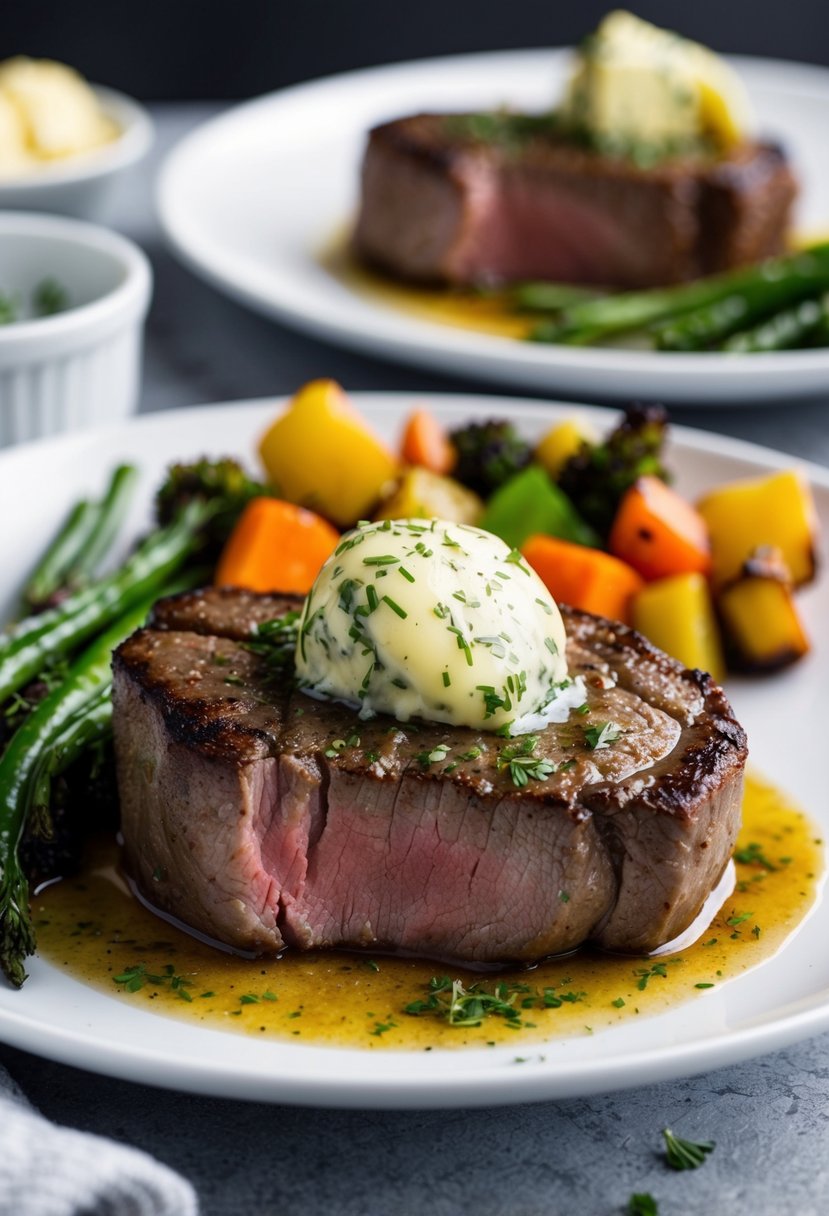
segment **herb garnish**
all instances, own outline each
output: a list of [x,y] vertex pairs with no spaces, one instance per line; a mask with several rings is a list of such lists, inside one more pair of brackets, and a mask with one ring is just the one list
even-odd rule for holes
[[695,1142],[675,1136],[671,1130],[666,1128],[662,1133],[665,1143],[665,1148],[667,1163],[672,1169],[679,1171],[696,1169],[704,1163],[706,1156],[712,1152],[715,1147],[714,1141]]
[[514,785],[520,788],[526,786],[530,779],[544,781],[556,771],[556,765],[551,761],[541,758],[536,758],[533,754],[538,743],[538,735],[527,735],[517,743],[502,749],[497,760],[496,767],[499,773],[507,768]]
[[656,1201],[651,1194],[647,1193],[635,1193],[630,1196],[626,1210],[627,1216],[658,1216],[658,1206]]
[[193,982],[177,974],[172,964],[165,965],[162,974],[149,973],[144,962],[126,968],[123,973],[112,977],[115,984],[122,986],[130,993],[135,993],[148,984],[158,987],[169,985],[171,990],[177,992],[179,997],[187,1002],[191,1002],[193,998],[187,989],[193,986]]
[[599,750],[607,747],[621,736],[621,729],[614,723],[609,721],[588,726],[582,728],[586,745],[592,750]]
[[756,842],[750,842],[749,844],[734,851],[734,860],[741,864],[752,865],[759,865],[765,869],[773,872],[777,870],[777,866],[770,862],[761,845]]
[[281,673],[293,666],[298,633],[300,612],[292,610],[280,617],[260,624],[255,629],[254,639],[245,643],[246,649],[264,659],[268,665]]
[[510,1029],[518,1029],[535,1025],[521,1020],[525,1011],[540,1008],[559,1008],[564,1005],[581,1001],[586,994],[572,991],[560,992],[555,989],[569,983],[569,979],[562,980],[560,985],[546,987],[540,992],[524,984],[495,983],[493,990],[488,990],[482,981],[476,981],[466,988],[462,982],[446,976],[438,977],[434,976],[429,980],[427,999],[414,1001],[405,1006],[405,1012],[411,1016],[433,1015],[459,1028],[479,1027],[486,1017],[502,1017]]

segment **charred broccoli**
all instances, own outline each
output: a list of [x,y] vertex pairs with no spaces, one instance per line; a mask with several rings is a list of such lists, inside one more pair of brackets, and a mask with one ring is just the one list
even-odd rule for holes
[[498,420],[490,420],[483,423],[472,423],[451,432],[449,438],[457,454],[457,462],[453,472],[454,478],[485,498],[530,464],[533,455],[531,447],[519,435],[511,422]]
[[238,462],[230,458],[214,460],[204,458],[189,464],[174,464],[169,468],[166,479],[156,493],[156,511],[158,522],[162,525],[171,522],[185,505],[194,500],[217,503],[217,508],[204,529],[204,544],[198,556],[208,559],[217,556],[243,509],[252,499],[270,493],[267,486],[252,479]]
[[567,461],[558,479],[559,485],[582,515],[606,540],[620,501],[624,494],[639,477],[648,474],[669,482],[670,476],[662,461],[667,425],[667,414],[661,406],[636,404],[629,407],[622,422],[599,444],[584,443],[579,451]]

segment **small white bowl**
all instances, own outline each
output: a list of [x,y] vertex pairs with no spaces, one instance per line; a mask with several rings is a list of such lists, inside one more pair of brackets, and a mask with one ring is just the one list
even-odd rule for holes
[[154,129],[152,119],[145,108],[124,94],[98,86],[92,87],[104,111],[120,129],[120,134],[109,143],[93,151],[47,162],[23,176],[0,178],[0,209],[30,210],[69,215],[84,218],[95,218],[101,214],[111,187],[117,176],[144,157],[153,143]]
[[27,301],[43,279],[54,279],[66,290],[70,303],[65,311],[49,316],[0,324],[0,447],[61,432],[119,421],[134,411],[138,401],[143,321],[150,301],[152,277],[147,257],[130,241],[104,229],[80,221],[49,216],[0,212],[0,292]]

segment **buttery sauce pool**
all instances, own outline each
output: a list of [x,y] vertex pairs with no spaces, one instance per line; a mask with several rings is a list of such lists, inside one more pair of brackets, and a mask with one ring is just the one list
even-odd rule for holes
[[674,954],[646,958],[611,956],[587,950],[534,967],[483,975],[433,962],[340,952],[290,953],[274,960],[244,960],[203,943],[157,917],[131,895],[118,868],[118,850],[113,840],[96,842],[80,875],[47,887],[33,899],[40,954],[81,981],[151,1011],[238,1033],[344,1047],[409,1049],[502,1043],[587,1034],[630,1018],[653,1014],[702,995],[773,955],[815,902],[823,865],[823,845],[812,822],[779,791],[751,775],[746,780],[743,826],[735,855],[737,885],[698,942]]

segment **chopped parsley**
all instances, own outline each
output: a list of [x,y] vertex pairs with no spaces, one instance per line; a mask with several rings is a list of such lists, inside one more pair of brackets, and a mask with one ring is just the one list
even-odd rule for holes
[[526,786],[530,780],[544,781],[556,771],[556,765],[549,760],[535,757],[534,753],[538,742],[538,735],[528,735],[515,744],[503,748],[498,757],[496,765],[498,773],[508,770],[514,785],[520,788]]
[[762,846],[756,842],[750,842],[746,846],[736,849],[733,855],[736,862],[747,865],[758,865],[765,869],[773,872],[777,870],[777,866],[772,863],[764,852]]
[[704,1163],[706,1156],[714,1150],[715,1144],[711,1141],[695,1142],[677,1137],[671,1130],[666,1128],[662,1133],[664,1139],[667,1164],[674,1170],[681,1171],[699,1168]]
[[607,747],[621,736],[621,729],[614,723],[609,721],[588,726],[582,728],[586,745],[592,750],[599,750]]

